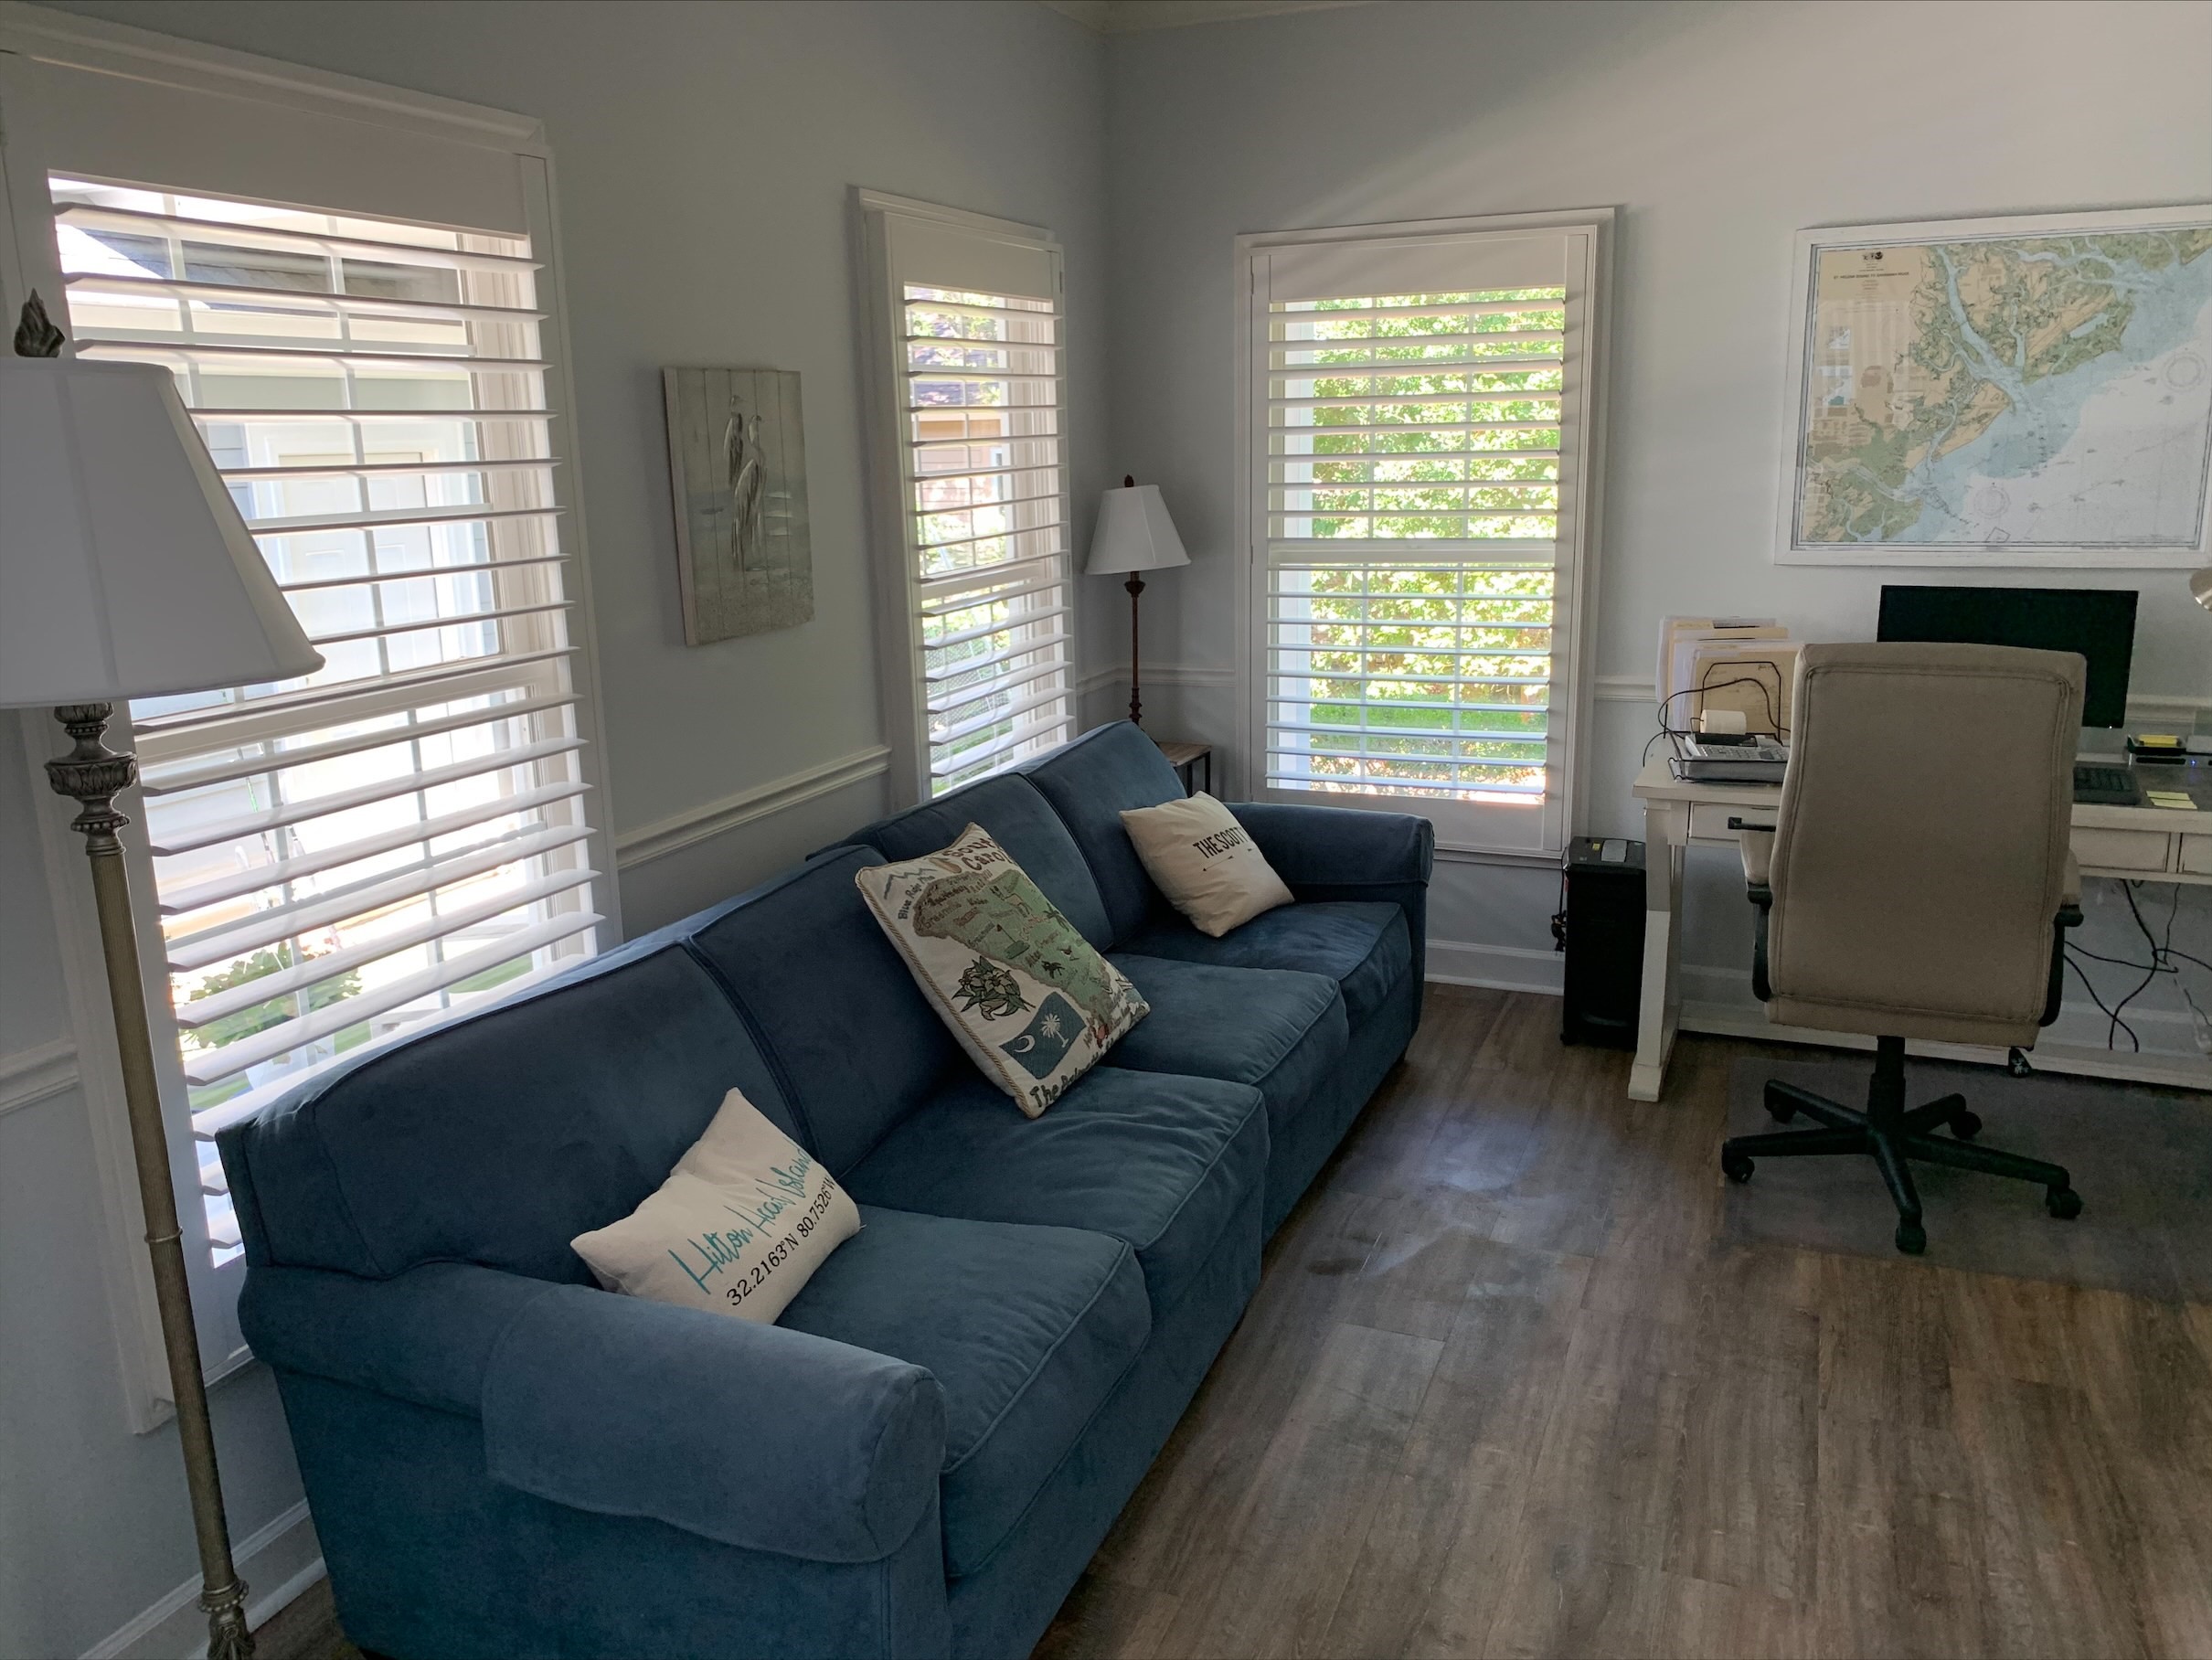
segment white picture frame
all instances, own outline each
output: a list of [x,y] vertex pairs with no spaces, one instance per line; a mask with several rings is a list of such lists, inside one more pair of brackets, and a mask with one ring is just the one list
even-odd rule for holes
[[[1790,293],[1775,561],[1783,565],[2194,569],[2212,562],[2212,246],[2158,271],[2137,271],[2138,291],[2099,310],[2089,294],[2055,309],[2047,333],[2009,342],[2022,362],[1969,361],[1969,352],[1985,346],[1961,295],[1962,280],[1986,285],[2002,263],[1957,261],[1959,245],[2201,231],[2212,244],[2212,203],[2185,206],[1834,227],[1798,233]],[[1931,349],[1941,361],[1962,346],[1940,379],[1920,348],[1927,332],[1902,304],[1930,275],[1941,274],[1958,329],[1939,331]],[[1944,391],[1951,427],[1930,432],[1920,388],[1867,376],[1884,356]],[[1853,466],[1815,461],[1814,444],[1846,444]],[[2122,361],[2099,365],[2098,333],[2110,333]],[[1823,408],[1857,427],[1819,433]],[[1908,347],[1879,344],[1883,328],[1904,330]],[[1887,463],[1886,474],[1867,474],[1866,452]],[[1877,396],[1888,407],[1872,420],[1862,410]],[[1885,433],[1898,437],[1899,453],[1881,455]],[[1838,310],[1861,312],[1865,324],[1840,324]],[[1924,413],[1900,427],[1906,407]],[[1865,301],[1841,284],[1865,284]]]

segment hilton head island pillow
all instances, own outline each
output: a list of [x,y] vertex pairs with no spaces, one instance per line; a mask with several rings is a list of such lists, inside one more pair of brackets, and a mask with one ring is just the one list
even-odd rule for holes
[[1217,938],[1267,910],[1292,902],[1294,898],[1231,812],[1210,794],[1202,793],[1148,808],[1122,811],[1121,818],[1149,876],[1172,902],[1201,931]]
[[1031,1118],[1039,1115],[1150,1009],[1132,984],[1101,956],[988,833],[972,823],[954,842],[933,855],[857,871],[856,884],[924,993],[975,1064]]
[[665,1183],[624,1219],[576,1237],[570,1243],[604,1289],[646,1299],[717,1311],[771,1324],[826,1258],[861,1227],[856,1205],[823,1167],[732,1088],[701,1138],[686,1152]]

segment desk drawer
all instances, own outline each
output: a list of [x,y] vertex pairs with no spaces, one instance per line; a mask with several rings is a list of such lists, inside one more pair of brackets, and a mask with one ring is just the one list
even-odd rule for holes
[[1690,834],[1693,840],[1737,840],[1739,833],[1728,827],[1730,818],[1739,819],[1748,826],[1772,828],[1777,816],[1779,806],[1729,806],[1709,803],[1692,804],[1690,814]]
[[2180,849],[2178,867],[2181,871],[2197,874],[2212,874],[2212,835],[2185,835],[2179,836]]
[[[2079,864],[2083,869],[2162,871],[2169,869],[2174,836],[2157,832],[2077,828],[2071,831],[2070,845]],[[2212,837],[2192,837],[2186,839],[2207,842],[2208,852],[2212,852]]]

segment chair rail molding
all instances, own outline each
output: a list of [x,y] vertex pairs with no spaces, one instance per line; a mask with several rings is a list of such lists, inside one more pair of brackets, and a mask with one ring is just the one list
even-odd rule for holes
[[[1161,663],[1145,663],[1142,670],[1146,684],[1167,686],[1215,686],[1233,685],[1238,677],[1234,669]],[[1130,665],[1125,662],[1101,666],[1079,678],[1075,688],[1080,697],[1103,690],[1129,684]]]
[[74,1089],[80,1080],[75,1043],[66,1038],[0,1055],[0,1117]]
[[617,867],[625,870],[889,771],[889,749],[878,744],[731,794],[614,836]]

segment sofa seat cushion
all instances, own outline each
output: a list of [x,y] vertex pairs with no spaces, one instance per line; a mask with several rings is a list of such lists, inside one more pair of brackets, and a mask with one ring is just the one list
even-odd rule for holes
[[1218,939],[1210,938],[1179,917],[1149,924],[1120,942],[1117,954],[1156,957],[1242,968],[1294,969],[1329,976],[1339,984],[1352,1027],[1359,1027],[1413,964],[1403,910],[1391,901],[1305,901],[1268,911]]
[[1335,1068],[1348,1046],[1348,1021],[1336,983],[1326,975],[1292,971],[1253,969],[1115,952],[1108,960],[1134,984],[1153,1011],[1107,1055],[1105,1065],[1136,1070],[1221,1079],[1257,1087],[1267,1100],[1272,1142]]
[[1136,1250],[1156,1320],[1171,1311],[1239,1208],[1262,1187],[1271,1143],[1263,1096],[1250,1086],[1228,1081],[1099,1067],[1077,1082],[1040,1119],[1025,1119],[1003,1093],[979,1076],[955,1076],[842,1178],[858,1203],[949,1217],[1083,1229],[1124,1240]]
[[1002,1541],[1146,1346],[1152,1324],[1143,1280],[1132,1248],[1122,1240],[1075,1229],[1008,1225],[863,1207],[862,1230],[822,1265],[784,1312],[778,1324],[923,1367],[934,1375],[944,1392],[947,1429],[941,1497],[948,1572],[956,1576],[980,1567]]

